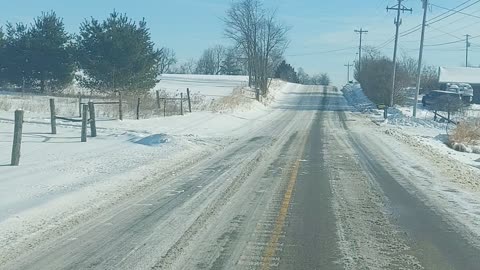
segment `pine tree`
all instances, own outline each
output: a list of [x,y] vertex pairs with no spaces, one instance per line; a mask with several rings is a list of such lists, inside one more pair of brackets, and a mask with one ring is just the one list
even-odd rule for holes
[[294,68],[284,60],[280,64],[277,68],[275,75],[276,78],[279,78],[285,81],[296,83],[298,83],[299,80],[298,79],[297,73],[296,73]]
[[80,79],[82,85],[89,88],[101,91],[109,91],[116,90],[134,92],[144,92],[154,87],[158,81],[159,71],[160,51],[155,49],[150,37],[149,31],[144,20],[140,21],[138,25],[124,14],[113,12],[107,20],[100,22],[92,18],[90,21],[85,21],[80,28],[80,35],[78,39],[79,53],[79,59],[80,67],[84,74]]
[[27,25],[20,23],[15,24],[7,23],[6,28],[6,34],[4,40],[2,65],[3,71],[3,75],[5,82],[13,85],[20,86],[24,85],[25,83],[30,84],[33,82],[33,71],[31,65],[31,59],[30,40],[28,34],[28,29]]
[[238,59],[238,58],[234,49],[230,48],[231,49],[228,49],[224,59],[222,63],[221,73],[227,75],[240,75],[242,74],[242,70],[239,64]]
[[71,37],[66,31],[62,19],[56,16],[55,12],[43,13],[40,17],[36,18],[28,34],[31,54],[30,64],[33,70],[33,78],[40,88],[41,93],[45,91],[47,86],[53,90],[61,89],[72,82],[75,68],[72,52]]
[[2,86],[6,81],[5,73],[6,69],[5,64],[5,40],[5,36],[2,27],[0,27],[0,86]]

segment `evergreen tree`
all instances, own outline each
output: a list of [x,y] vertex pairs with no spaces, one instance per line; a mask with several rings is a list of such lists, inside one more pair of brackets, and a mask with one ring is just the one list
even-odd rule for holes
[[5,83],[6,79],[5,74],[5,50],[5,36],[2,27],[0,27],[0,86],[1,86]]
[[300,83],[306,85],[307,85],[311,83],[310,76],[305,72],[303,68],[300,67],[298,70],[297,74],[299,82]]
[[320,75],[319,79],[319,83],[320,85],[324,85],[326,86],[330,85],[331,81],[329,75],[327,73],[323,73],[321,74]]
[[231,49],[228,49],[224,59],[222,63],[221,73],[227,75],[242,75],[242,69],[239,63],[237,55],[234,49],[230,48]]
[[31,60],[30,39],[28,33],[28,29],[27,25],[20,23],[15,24],[7,23],[6,28],[6,34],[4,40],[2,65],[4,81],[14,85],[21,86],[25,84],[25,83],[29,85],[33,82],[33,71],[31,65]]
[[285,81],[296,83],[298,83],[299,82],[297,74],[295,71],[295,70],[289,63],[288,65],[284,59],[277,68],[275,75],[276,78],[279,78]]
[[44,13],[39,17],[35,19],[34,23],[28,33],[29,44],[31,56],[30,59],[30,65],[32,69],[32,73],[35,84],[39,86],[41,92],[44,92],[47,86],[52,90],[60,89],[71,83],[73,78],[75,68],[74,61],[72,54],[72,49],[71,36],[66,32],[62,19],[56,16],[55,12]]
[[90,21],[85,21],[80,28],[80,35],[78,39],[79,55],[79,59],[80,67],[84,74],[80,79],[81,84],[89,88],[104,91],[110,90],[131,91],[147,91],[155,86],[158,81],[159,71],[160,51],[155,49],[150,37],[149,31],[144,20],[140,21],[138,25],[124,14],[113,12],[106,21],[100,22],[92,18]]

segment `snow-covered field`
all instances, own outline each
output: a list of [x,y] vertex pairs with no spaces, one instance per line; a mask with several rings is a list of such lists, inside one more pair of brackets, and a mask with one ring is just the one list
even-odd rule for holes
[[212,98],[222,97],[231,95],[234,89],[239,88],[246,87],[248,83],[248,77],[246,76],[211,75],[188,75],[168,74],[164,74],[160,77],[160,81],[155,88],[155,90],[165,89],[168,92],[173,92],[183,90],[189,88],[192,93],[197,93]]

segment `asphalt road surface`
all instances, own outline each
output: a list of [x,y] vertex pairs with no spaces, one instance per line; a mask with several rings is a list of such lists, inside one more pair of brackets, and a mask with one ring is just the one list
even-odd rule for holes
[[[172,177],[168,186],[160,185],[121,204],[93,219],[80,224],[67,233],[46,241],[33,250],[0,267],[6,269],[346,269],[480,269],[478,239],[469,239],[467,234],[449,222],[438,209],[424,202],[420,194],[404,188],[405,166],[415,167],[404,159],[401,164],[394,157],[395,148],[382,145],[364,129],[357,128],[361,119],[353,113],[340,92],[313,86],[300,86],[275,107],[275,116],[264,122],[259,122],[255,132],[205,160]],[[415,177],[431,177],[426,171],[419,169]]]

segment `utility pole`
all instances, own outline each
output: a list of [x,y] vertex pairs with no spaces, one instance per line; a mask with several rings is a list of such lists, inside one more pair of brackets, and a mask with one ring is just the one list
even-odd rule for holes
[[468,66],[469,54],[469,49],[471,45],[469,41],[469,40],[471,36],[467,34],[466,36],[465,34],[466,38],[466,59],[465,66],[468,67],[469,65]]
[[358,56],[359,54],[358,63],[358,71],[362,70],[361,69],[362,49],[362,42],[363,34],[368,32],[367,30],[363,30],[363,28],[360,28],[360,30],[354,30],[354,32],[358,33],[360,35],[359,46],[359,51]]
[[350,81],[350,68],[354,66],[352,63],[351,65],[349,61],[349,63],[343,66],[347,67],[347,83],[351,82]]
[[401,12],[403,12],[407,11],[411,12],[414,10],[405,7],[402,3],[405,0],[397,0],[398,4],[395,6],[391,7],[387,7],[387,11],[392,10],[393,10],[397,11],[397,15],[395,20],[394,23],[396,26],[395,42],[393,60],[393,79],[391,92],[390,99],[390,107],[394,107],[394,95],[396,76],[396,71],[397,51],[398,47],[399,31],[400,26],[402,23],[401,16]]
[[423,0],[423,7],[424,11],[423,18],[422,27],[421,38],[419,54],[418,67],[417,78],[417,82],[415,95],[413,111],[413,117],[416,117],[417,113],[418,97],[420,89],[421,83],[421,79],[423,64],[422,65],[423,57],[424,42],[425,36],[425,30],[427,17],[428,1],[429,0]]

